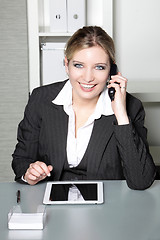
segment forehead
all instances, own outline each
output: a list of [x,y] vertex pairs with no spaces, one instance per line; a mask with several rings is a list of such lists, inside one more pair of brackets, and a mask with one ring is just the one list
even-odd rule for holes
[[84,62],[89,60],[96,61],[104,62],[109,61],[109,55],[105,52],[103,48],[99,46],[95,46],[91,47],[78,50],[73,54],[72,60],[83,61],[84,61]]

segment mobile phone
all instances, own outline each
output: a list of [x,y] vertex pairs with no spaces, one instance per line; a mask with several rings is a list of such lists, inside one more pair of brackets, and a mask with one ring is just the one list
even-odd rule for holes
[[[116,75],[118,71],[118,68],[116,64],[114,63],[111,64],[110,75],[110,80],[112,75]],[[114,100],[115,92],[115,88],[112,87],[108,89],[108,93],[111,100],[112,102]]]

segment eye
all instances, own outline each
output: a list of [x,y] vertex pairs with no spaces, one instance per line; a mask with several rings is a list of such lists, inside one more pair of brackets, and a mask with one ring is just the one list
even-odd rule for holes
[[78,68],[82,68],[83,66],[83,65],[79,63],[75,63],[74,66],[74,67]]
[[107,68],[105,66],[101,65],[97,65],[95,68],[98,70],[105,70]]

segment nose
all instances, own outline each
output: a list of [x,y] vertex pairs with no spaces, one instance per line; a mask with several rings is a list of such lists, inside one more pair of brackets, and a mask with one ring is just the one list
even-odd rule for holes
[[84,76],[84,81],[88,83],[92,82],[93,80],[94,82],[94,74],[92,69],[88,68],[89,69],[85,69],[84,75],[83,78]]

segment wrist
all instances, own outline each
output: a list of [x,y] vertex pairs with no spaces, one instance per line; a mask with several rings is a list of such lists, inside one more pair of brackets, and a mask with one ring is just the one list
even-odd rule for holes
[[124,125],[129,124],[129,119],[127,114],[123,114],[123,113],[118,117],[116,116],[117,121],[118,125]]

